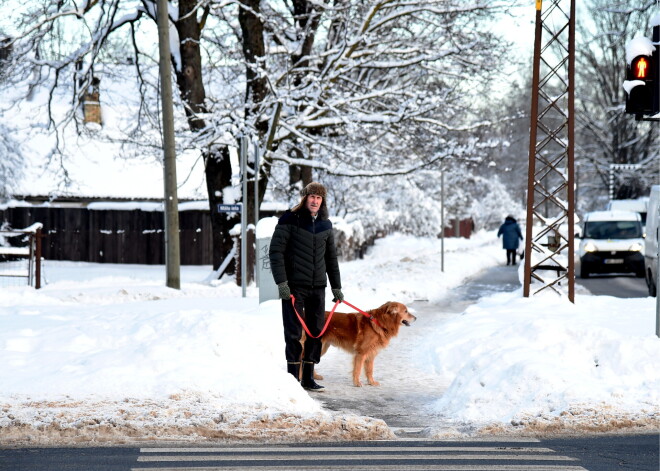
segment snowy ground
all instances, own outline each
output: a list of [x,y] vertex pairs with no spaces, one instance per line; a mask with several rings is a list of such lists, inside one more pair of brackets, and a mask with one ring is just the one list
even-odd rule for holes
[[[245,299],[233,282],[204,283],[211,267],[182,267],[182,290],[164,288],[164,267],[48,262],[44,270],[49,284],[39,291],[17,285],[0,289],[0,445],[68,443],[123,443],[147,440],[340,440],[393,438],[393,430],[382,420],[325,408],[318,395],[307,394],[285,370],[279,301],[258,303],[258,291],[250,286]],[[523,298],[520,292],[494,294],[458,314],[432,311],[464,278],[501,262],[504,254],[493,232],[481,232],[471,239],[446,239],[445,272],[440,272],[440,241],[397,235],[379,241],[364,260],[340,264],[346,300],[366,310],[392,299],[420,307],[417,324],[403,330],[376,362],[376,376],[383,386],[356,388],[350,385],[350,357],[332,349],[319,366],[326,388],[323,401],[331,404],[333,394],[391,404],[403,394],[425,422],[428,436],[440,437],[485,434],[527,434],[656,431],[660,425],[660,340],[655,335],[655,298],[624,299],[578,294],[575,305],[551,295]],[[412,394],[421,381],[425,385],[424,394]]]

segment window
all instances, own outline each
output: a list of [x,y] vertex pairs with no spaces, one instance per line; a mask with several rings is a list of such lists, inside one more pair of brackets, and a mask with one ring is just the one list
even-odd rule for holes
[[642,225],[637,221],[594,221],[585,223],[584,238],[600,239],[625,239],[642,238]]

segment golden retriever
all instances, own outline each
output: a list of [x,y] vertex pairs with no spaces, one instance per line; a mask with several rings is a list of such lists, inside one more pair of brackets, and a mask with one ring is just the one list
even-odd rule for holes
[[[360,380],[362,369],[364,368],[369,385],[376,386],[380,384],[373,378],[374,360],[378,353],[389,344],[391,338],[397,335],[402,325],[408,326],[417,319],[410,313],[404,304],[397,302],[387,302],[378,308],[368,311],[370,318],[361,313],[345,313],[335,312],[327,329],[322,338],[323,345],[321,355],[325,354],[331,345],[342,349],[354,355],[353,376],[353,382],[356,387],[363,386]],[[323,379],[320,375],[315,375],[315,379]],[[330,313],[326,311],[326,320]]]

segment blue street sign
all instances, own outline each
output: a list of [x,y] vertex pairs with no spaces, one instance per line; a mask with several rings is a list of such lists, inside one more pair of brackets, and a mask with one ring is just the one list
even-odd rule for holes
[[217,207],[218,212],[224,213],[229,212],[241,212],[241,204],[218,204]]

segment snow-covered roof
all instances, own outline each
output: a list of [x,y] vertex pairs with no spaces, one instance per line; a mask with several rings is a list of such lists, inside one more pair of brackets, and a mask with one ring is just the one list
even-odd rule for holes
[[[46,90],[38,89],[32,99],[10,108],[12,97],[6,93],[0,96],[0,122],[11,129],[13,139],[25,165],[20,179],[13,183],[12,194],[22,197],[40,197],[52,200],[62,198],[82,198],[118,200],[162,200],[164,196],[162,154],[157,150],[143,153],[136,144],[121,144],[135,124],[136,109],[139,105],[137,84],[130,78],[114,79],[101,74],[100,99],[103,122],[102,128],[69,126],[57,142],[51,128],[47,129],[47,103],[49,98]],[[191,150],[177,155],[178,198],[184,200],[207,200],[203,163],[198,151]],[[53,115],[57,123],[71,107],[71,96],[56,93],[53,97]],[[62,151],[61,155],[54,151],[58,143]],[[157,134],[153,139],[159,141]]]

